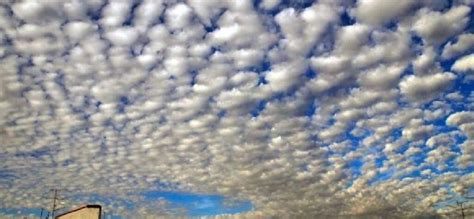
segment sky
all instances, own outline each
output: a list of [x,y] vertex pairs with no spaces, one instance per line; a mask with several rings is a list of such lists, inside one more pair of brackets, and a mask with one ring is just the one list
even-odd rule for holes
[[60,212],[85,203],[102,205],[108,216],[116,218],[175,217],[245,218],[423,218],[452,217],[456,213],[449,205],[474,194],[474,0],[321,0],[317,1],[297,0],[183,0],[2,0],[0,7],[0,217],[24,215],[38,216],[41,208],[51,208],[52,189],[60,189]]

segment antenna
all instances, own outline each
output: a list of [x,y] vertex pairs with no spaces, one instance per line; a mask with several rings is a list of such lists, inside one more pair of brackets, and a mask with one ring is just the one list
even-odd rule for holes
[[[63,208],[58,208],[58,204],[59,204],[57,201],[63,200],[67,198],[60,198],[59,195],[59,191],[61,190],[56,189],[52,189],[49,191],[53,191],[54,193],[53,197],[43,197],[49,199],[53,199],[53,201],[51,211],[48,211],[48,216],[47,214],[46,219],[50,218],[50,216],[51,214],[51,218],[54,219],[55,212]],[[44,209],[42,207],[42,213]]]
[[465,211],[471,208],[470,206],[466,206],[465,204],[470,202],[467,200],[463,200],[465,201],[456,201],[456,206],[452,205],[448,205],[448,207],[450,207],[454,208],[455,211],[459,211],[461,212],[457,214],[463,218],[461,219],[465,219],[466,215],[466,213]]
[[[465,201],[456,201],[457,207],[458,205],[460,212],[461,210],[461,215],[463,219],[465,219],[466,214],[465,210],[471,209],[473,207],[469,205],[465,206],[471,201],[467,200],[463,200]],[[472,199],[472,197],[466,197],[466,199]]]
[[56,189],[54,189],[54,192],[53,205],[51,212],[51,215],[52,219],[54,219],[54,213],[56,209],[56,202],[58,190]]
[[473,199],[474,201],[474,196],[473,196],[469,194],[463,194],[465,195],[460,195],[453,197],[452,198],[445,206],[447,211],[441,214],[445,214],[448,215],[452,214],[457,215],[454,217],[458,217],[464,219],[468,216],[469,219],[473,212],[472,209],[474,209],[474,205]]

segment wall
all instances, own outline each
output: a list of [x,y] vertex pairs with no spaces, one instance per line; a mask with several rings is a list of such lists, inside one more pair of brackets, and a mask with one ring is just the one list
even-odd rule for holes
[[80,209],[58,217],[55,218],[59,219],[100,219],[100,209],[98,208],[90,208],[86,207],[81,209]]

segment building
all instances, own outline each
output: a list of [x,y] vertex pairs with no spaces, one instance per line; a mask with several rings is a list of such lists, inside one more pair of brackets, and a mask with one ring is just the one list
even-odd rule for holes
[[84,205],[77,208],[61,214],[55,217],[55,219],[101,219],[102,210],[100,205]]

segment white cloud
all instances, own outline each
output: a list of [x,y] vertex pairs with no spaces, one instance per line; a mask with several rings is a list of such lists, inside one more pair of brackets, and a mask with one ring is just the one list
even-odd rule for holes
[[170,28],[172,29],[176,29],[183,28],[189,25],[191,21],[192,15],[192,9],[187,5],[183,3],[179,3],[181,4],[177,4],[166,10],[166,21]]
[[463,111],[464,112],[459,112],[452,114],[446,119],[446,123],[449,125],[454,126],[459,126],[466,123],[474,121],[474,114],[473,112]]
[[96,30],[95,26],[89,23],[85,22],[71,22],[64,26],[65,33],[69,36],[68,37],[75,42],[79,41],[85,37],[90,33]]
[[138,38],[139,37],[139,33],[133,28],[127,28],[123,27],[125,28],[120,28],[109,31],[111,32],[106,33],[106,37],[112,42],[112,44],[119,46],[129,46],[133,44]]
[[258,49],[266,49],[277,41],[274,35],[265,30],[265,27],[263,26],[258,14],[252,10],[244,9],[246,10],[228,10],[220,16],[217,22],[218,26],[210,33],[208,33],[207,38],[211,45],[222,46],[232,48],[239,48],[239,49],[251,47]]
[[412,120],[409,125],[409,126],[404,128],[402,132],[402,136],[408,140],[411,141],[415,141],[421,139],[422,139],[434,131],[434,126],[432,125],[423,125],[421,121],[419,120]]
[[420,76],[410,75],[403,78],[399,85],[401,92],[411,100],[420,101],[427,101],[434,98],[446,89],[452,82],[456,77],[454,74],[447,72],[445,73],[439,73],[431,75],[424,76]]
[[345,54],[352,55],[360,49],[360,47],[364,45],[367,41],[370,33],[370,29],[368,26],[361,24],[353,24],[355,25],[345,26],[338,30],[336,40],[336,51],[341,51],[339,52]]
[[323,3],[319,4],[315,4],[307,8],[300,13],[293,8],[284,9],[275,16],[275,20],[281,29],[285,38],[280,40],[280,44],[286,48],[289,52],[301,55],[306,55],[309,51],[319,39],[327,26],[338,20],[337,11],[332,7]]
[[463,72],[471,73],[474,69],[474,54],[472,54],[463,57],[457,60],[456,61],[452,67],[452,70],[456,71]]
[[418,13],[420,17],[415,23],[413,29],[421,35],[425,39],[429,42],[442,43],[449,37],[461,32],[469,21],[469,17],[467,17],[471,9],[470,7],[463,5],[454,7],[445,13],[441,14],[442,13],[421,9]]
[[259,50],[249,49],[242,49],[240,50],[236,50],[231,53],[232,58],[233,56],[234,62],[235,64],[238,69],[246,68],[254,66],[258,66],[262,61],[264,57],[264,53],[263,52]]
[[21,1],[23,2],[18,2],[13,5],[12,6],[13,13],[21,19],[29,22],[33,22],[50,21],[54,19],[59,18],[60,14],[58,9],[60,5],[56,2],[52,1],[50,2],[42,3],[38,1]]
[[[91,3],[93,2],[90,1],[85,4],[83,4],[83,2],[76,0],[71,0],[73,1],[65,2],[64,5],[64,9],[65,13],[71,21],[72,20],[76,20],[86,19],[87,17],[87,11],[88,9],[92,9],[94,8],[90,6],[93,5]],[[91,4],[92,5],[89,5],[87,4]]]
[[444,134],[439,134],[431,137],[426,141],[426,145],[431,146],[429,147],[442,146],[440,145],[447,146],[452,146],[455,142],[455,140],[453,136],[448,134],[446,134],[442,133]]
[[415,1],[409,0],[402,1],[390,0],[385,1],[383,4],[375,0],[362,0],[357,2],[357,6],[355,10],[355,14],[358,20],[374,25],[380,25],[390,21],[398,16],[402,15],[408,11],[415,3]]
[[260,7],[264,8],[265,9],[270,10],[274,8],[279,4],[280,4],[280,0],[265,0],[260,3]]
[[469,166],[474,166],[474,147],[472,140],[467,140],[469,141],[466,141],[461,145],[462,155],[457,158],[458,165],[464,168],[471,167]]
[[349,67],[349,59],[341,57],[337,57],[331,56],[329,57],[312,57],[310,61],[311,61],[311,66],[316,72],[327,73],[338,73],[343,71]]
[[275,66],[267,73],[265,78],[268,80],[269,84],[273,91],[278,92],[284,91],[289,89],[293,86],[298,83],[300,79],[299,79],[302,74],[306,71],[307,65],[305,61],[301,60],[296,60],[294,61],[285,63],[281,63]]
[[450,93],[446,95],[446,99],[447,98],[454,101],[463,101],[461,100],[465,97],[458,92],[452,92],[454,93]]
[[137,10],[135,13],[135,17],[133,21],[135,25],[140,27],[147,28],[151,25],[156,22],[163,11],[164,7],[161,1],[155,0],[146,0],[140,4],[136,10]]
[[405,66],[400,64],[396,64],[392,66],[380,66],[376,68],[368,70],[360,75],[358,79],[359,84],[369,87],[374,88],[389,89],[396,85],[399,80],[399,78],[405,67]]
[[113,1],[106,5],[102,12],[101,24],[106,27],[114,27],[121,26],[121,25],[126,19],[130,11],[131,6],[131,1],[127,0],[123,0],[125,1]]
[[434,70],[438,70],[437,69],[433,69],[433,66],[437,57],[437,55],[433,47],[427,47],[421,55],[416,58],[417,59],[413,61],[413,66],[415,73],[420,75],[429,73]]
[[456,154],[449,149],[448,147],[442,146],[428,152],[428,157],[426,158],[427,162],[427,163],[431,164],[436,165],[437,168],[441,170],[445,169],[447,166],[446,164],[446,160],[450,158],[455,156]]
[[357,51],[356,56],[352,61],[352,65],[357,68],[364,68],[369,66],[374,65],[380,62],[404,62],[408,61],[412,54],[412,52],[409,47],[410,43],[410,35],[403,29],[401,28],[394,32],[386,31],[374,31],[371,35],[371,39],[376,42],[375,45],[368,43],[361,48],[362,49]]
[[454,44],[452,41],[450,42],[445,45],[442,53],[442,57],[445,58],[451,58],[467,51],[471,48],[474,47],[474,34],[461,34],[457,39],[457,40]]
[[188,4],[192,7],[201,20],[205,25],[210,25],[211,19],[215,17],[218,13],[222,11],[223,9],[224,2],[217,0],[188,0]]

